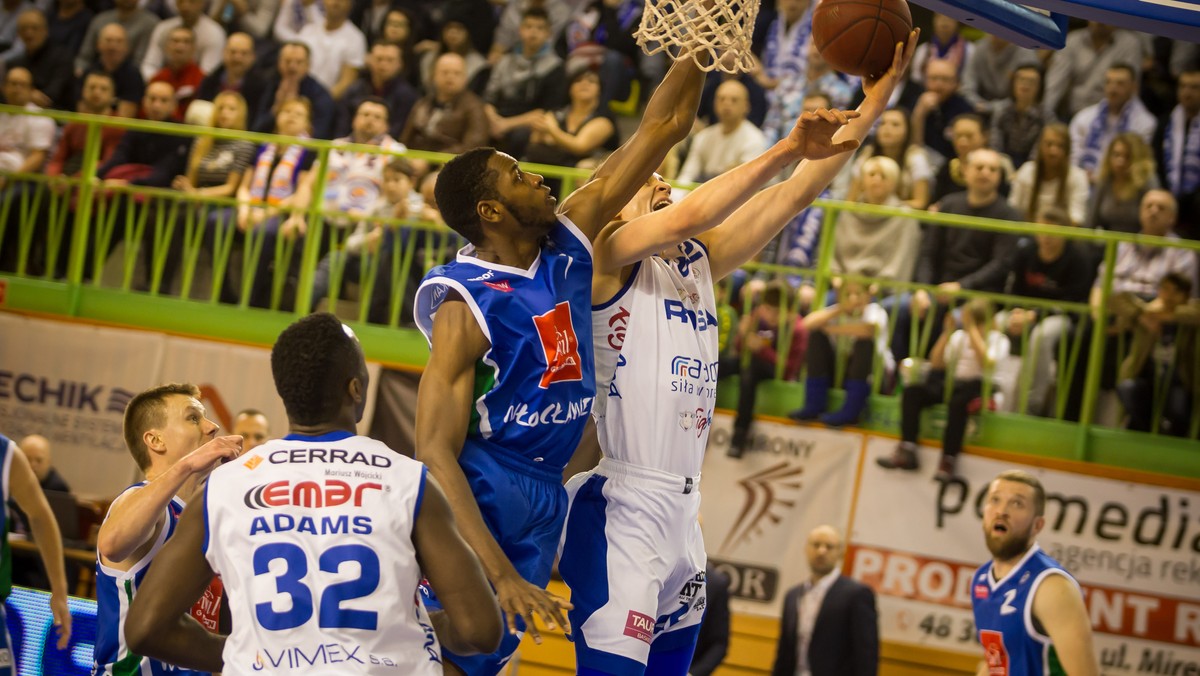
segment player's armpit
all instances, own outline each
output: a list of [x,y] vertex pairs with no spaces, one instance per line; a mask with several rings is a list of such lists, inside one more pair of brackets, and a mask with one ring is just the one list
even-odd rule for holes
[[1079,589],[1075,583],[1064,575],[1053,574],[1046,577],[1038,587],[1033,599],[1033,615],[1049,635],[1062,666],[1070,676],[1098,676],[1099,670],[1090,620]]
[[412,538],[419,562],[445,611],[432,620],[443,648],[459,655],[494,652],[499,646],[502,636],[501,620],[498,605],[477,558],[459,532],[449,505],[436,480],[431,476],[427,476],[421,508],[414,525]]

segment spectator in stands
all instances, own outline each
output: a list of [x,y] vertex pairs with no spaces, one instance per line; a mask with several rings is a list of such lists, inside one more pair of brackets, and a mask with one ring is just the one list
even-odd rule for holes
[[386,102],[390,111],[389,134],[396,139],[401,135],[412,107],[420,97],[417,91],[408,83],[403,74],[403,51],[399,44],[387,42],[376,42],[371,48],[366,60],[366,69],[355,82],[348,88],[339,104],[339,120],[335,131],[344,136],[351,131],[352,121],[360,103],[370,97],[376,97]]
[[91,20],[95,17],[94,12],[88,8],[83,0],[56,0],[53,4],[54,11],[49,14],[47,18],[50,42],[64,48],[72,57],[79,51]]
[[433,91],[414,105],[400,140],[410,149],[452,153],[459,153],[471,148],[486,145],[489,134],[487,117],[482,100],[467,88],[466,62],[458,53],[447,53],[438,57],[433,76]]
[[[719,363],[718,370],[722,377],[733,375],[738,377],[738,403],[728,455],[740,458],[751,442],[750,429],[753,423],[757,387],[760,382],[774,379],[781,355],[778,350],[784,348],[781,323],[789,320],[792,324],[792,332],[788,342],[783,371],[783,380],[796,380],[804,363],[806,342],[806,329],[802,318],[795,312],[794,301],[788,297],[792,291],[781,282],[773,281],[764,286],[759,298],[748,295],[743,306],[753,308],[742,315],[735,335],[733,355]],[[749,353],[748,360],[743,367],[742,352]]]
[[[942,163],[933,181],[932,202],[937,202],[950,194],[964,190],[966,186],[965,171],[967,157],[976,150],[989,148],[984,124],[981,118],[973,113],[967,113],[953,120],[949,129],[955,156]],[[1007,177],[1013,173],[1010,160],[1001,154],[1001,162],[1004,169],[1001,179],[1000,192],[1005,195],[1009,192]]]
[[1034,222],[1041,211],[1048,206],[1058,205],[1066,209],[1072,225],[1080,225],[1085,221],[1090,188],[1088,177],[1084,170],[1070,163],[1071,140],[1067,125],[1054,124],[1044,127],[1039,141],[1036,159],[1027,162],[1018,170],[1012,182],[1009,197],[1010,204],[1021,213],[1027,221]]
[[[62,129],[60,139],[53,156],[47,164],[45,173],[49,176],[77,176],[80,170],[86,145],[87,125],[79,122],[69,122]],[[78,105],[78,112],[95,115],[113,115],[115,96],[115,89],[113,77],[101,71],[88,72],[84,79],[82,93]],[[100,128],[101,144],[99,162],[104,163],[111,155],[123,134],[123,129],[105,126]]]
[[1100,161],[1108,145],[1117,134],[1131,131],[1141,137],[1146,143],[1151,143],[1158,122],[1137,96],[1137,87],[1134,68],[1126,64],[1116,64],[1108,68],[1105,79],[1104,97],[1100,102],[1084,108],[1072,118],[1070,125],[1072,148],[1071,163],[1087,171],[1090,179],[1095,182]]
[[110,76],[114,82],[116,101],[116,114],[121,117],[137,117],[139,104],[144,96],[145,84],[139,70],[129,57],[129,50],[124,27],[119,23],[111,23],[100,29],[97,44],[97,59],[85,72],[101,72]]
[[446,19],[442,27],[440,41],[425,40],[417,44],[415,48],[420,57],[420,68],[422,89],[427,94],[436,90],[435,73],[441,56],[450,53],[460,56],[463,61],[464,87],[474,92],[481,92],[485,82],[487,63],[486,58],[475,48],[465,22],[457,18]]
[[209,16],[220,24],[227,34],[244,33],[256,41],[263,42],[270,40],[272,25],[279,7],[279,0],[213,0],[209,5]]
[[1148,191],[1159,187],[1151,151],[1138,134],[1127,132],[1116,136],[1108,146],[1099,168],[1098,181],[1093,192],[1084,226],[1091,228],[1120,232],[1135,233],[1141,228],[1139,213],[1143,198]]
[[1024,65],[1011,72],[1009,97],[993,109],[990,131],[990,146],[1000,152],[1009,156],[1016,165],[1022,165],[1032,156],[1043,127],[1050,119],[1041,104],[1043,78],[1042,71],[1035,65]]
[[911,127],[909,117],[904,110],[891,109],[884,112],[876,126],[874,135],[859,153],[850,169],[850,184],[845,199],[852,202],[859,200],[863,194],[862,175],[864,163],[874,157],[885,157],[891,159],[899,168],[900,173],[895,192],[903,203],[914,209],[923,210],[928,206],[932,192],[934,174],[929,155],[924,146],[913,145],[910,141]]
[[33,3],[23,0],[1,0],[0,5],[0,67],[11,59],[17,58],[22,52],[23,48],[17,34],[17,18],[23,12],[34,7]]
[[[1072,31],[1067,35],[1065,47],[1053,54],[1046,76],[1045,95],[1043,105],[1048,120],[1068,120],[1087,107],[1098,103],[1104,98],[1107,68],[1117,64],[1128,64],[1135,67],[1141,63],[1142,49],[1139,38],[1132,32],[1121,30],[1090,20],[1087,27]],[[1137,81],[1137,70],[1133,77]]]
[[1128,415],[1127,429],[1147,432],[1154,431],[1154,408],[1161,405],[1161,431],[1174,436],[1187,436],[1192,422],[1193,402],[1200,377],[1196,356],[1197,328],[1200,323],[1200,304],[1189,302],[1193,280],[1177,272],[1169,272],[1159,281],[1157,297],[1148,303],[1137,303],[1138,314],[1134,324],[1132,348],[1122,363],[1117,392]]
[[141,73],[148,82],[168,64],[167,52],[174,29],[181,27],[189,28],[193,35],[193,58],[203,73],[211,73],[220,66],[226,38],[225,30],[215,21],[204,13],[204,0],[177,0],[179,16],[164,20],[157,25],[152,34],[144,57],[141,62]]
[[25,51],[20,57],[9,61],[9,67],[25,67],[33,76],[32,102],[41,107],[70,111],[74,109],[75,83],[72,68],[72,54],[66,47],[50,42],[46,19],[40,10],[30,9],[21,13],[17,22],[17,30]]
[[[1095,271],[1091,256],[1084,243],[1071,241],[1059,236],[1039,232],[1031,238],[1021,238],[1015,250],[1006,293],[1022,297],[1073,303],[1086,303]],[[1022,370],[1029,374],[1026,412],[1035,415],[1053,415],[1053,411],[1048,410],[1048,396],[1054,376],[1056,356],[1059,342],[1070,330],[1075,318],[1063,313],[1053,313],[1043,308],[1027,309],[1018,305],[999,315],[1001,327],[1013,340],[1015,345],[1020,345],[1022,336],[1028,331],[1030,351],[1024,355]],[[1041,224],[1063,226],[1075,225],[1062,207],[1053,205],[1041,208],[1036,221]]]
[[763,130],[770,144],[787,134],[797,116],[787,117],[785,110],[794,110],[803,98],[812,28],[812,10],[816,3],[811,0],[776,0],[777,15],[767,29],[767,37],[761,56],[761,64],[752,73],[759,85],[767,91],[768,110]]
[[748,92],[749,108],[747,118],[755,127],[762,128],[767,112],[766,92],[750,73],[731,74],[715,69],[707,74],[697,114],[697,118],[707,124],[714,124],[718,122],[715,112],[715,102],[716,92],[725,81],[735,80],[744,86]]
[[270,425],[267,416],[257,409],[248,408],[240,411],[235,415],[234,422],[231,428],[230,434],[241,436],[243,440],[243,453],[247,453],[270,439]]
[[[368,215],[375,209],[382,193],[383,169],[390,159],[389,155],[335,149],[328,154],[326,188],[324,200],[325,209],[355,215]],[[403,153],[407,148],[388,134],[389,122],[389,110],[384,100],[372,97],[363,99],[355,113],[350,136],[335,140],[341,145],[350,143],[375,146],[389,153]],[[354,223],[344,220],[334,220],[329,225],[340,228],[352,227]]]
[[246,33],[239,32],[229,35],[223,51],[222,64],[204,78],[197,90],[196,99],[207,101],[215,101],[216,96],[222,92],[235,92],[241,95],[247,107],[247,120],[255,120],[259,112],[259,105],[266,87],[265,81],[253,68],[255,60],[255,46],[253,38]]
[[306,107],[309,111],[311,134],[317,138],[329,138],[334,116],[334,102],[327,89],[308,73],[312,55],[309,46],[302,42],[288,42],[280,48],[278,56],[278,74],[269,80],[261,100],[258,116],[251,126],[252,131],[269,132],[275,128],[279,111],[284,103],[302,98],[307,100]]
[[648,57],[637,44],[635,36],[643,11],[643,2],[636,0],[593,0],[584,3],[585,9],[576,12],[563,34],[563,46],[567,56],[567,68],[588,67],[599,69],[602,88],[601,100],[605,102],[627,100],[632,93],[632,83],[638,79],[650,86],[661,81],[666,69],[658,55]]
[[996,363],[1010,352],[1010,342],[1004,334],[994,329],[990,303],[984,299],[974,299],[962,307],[962,329],[958,328],[953,312],[944,316],[944,328],[930,354],[930,371],[926,381],[905,386],[901,396],[901,441],[892,456],[877,458],[877,464],[887,469],[917,470],[919,466],[917,451],[921,415],[924,410],[943,401],[946,376],[953,378],[947,409],[942,453],[935,479],[944,482],[952,480],[957,476],[957,458],[963,447],[970,404],[982,396],[984,378],[989,378]]
[[[78,75],[91,67],[96,58],[98,39],[103,28],[114,23],[120,24],[124,30],[127,48],[126,56],[131,59],[134,66],[140,66],[147,51],[151,36],[159,22],[159,18],[150,12],[139,7],[138,0],[113,0],[114,9],[102,12],[95,17],[90,24],[82,46],[75,60],[75,70]],[[118,91],[121,91],[121,78],[117,77]],[[109,68],[110,73],[115,72]]]
[[[231,198],[235,196],[254,158],[256,146],[248,141],[222,138],[199,134],[192,142],[184,173],[174,177],[171,185],[174,189],[189,195],[208,197]],[[222,91],[214,98],[209,124],[210,128],[243,131],[247,128],[248,108],[245,99],[236,91]],[[213,235],[218,227],[223,226],[228,230],[232,229],[234,211],[232,207],[215,207],[209,208],[207,232]]]
[[1152,146],[1156,151],[1160,181],[1164,187],[1172,192],[1180,206],[1180,217],[1175,229],[1181,236],[1191,239],[1200,239],[1200,69],[1190,69],[1179,74],[1176,92],[1178,103],[1171,112],[1160,120],[1154,142]]
[[420,86],[419,69],[419,59],[415,51],[415,36],[413,30],[414,20],[407,10],[394,8],[388,12],[384,21],[381,37],[375,41],[399,45],[401,49],[401,69],[402,75],[407,82],[414,87]]
[[165,65],[150,79],[150,83],[165,82],[171,84],[175,92],[176,102],[175,118],[181,122],[184,118],[188,107],[195,98],[196,93],[204,78],[204,73],[194,60],[195,46],[195,36],[192,30],[183,26],[179,26],[169,32],[164,52]]
[[[616,149],[616,128],[607,107],[600,99],[601,85],[598,73],[589,69],[580,69],[572,75],[568,83],[569,104],[559,110],[547,113],[535,124],[530,144],[522,160],[560,166],[590,167],[598,153],[608,152]],[[557,179],[546,178],[547,182],[556,193],[560,184]]]
[[520,42],[513,50],[500,56],[491,72],[483,96],[492,138],[496,139],[500,149],[516,157],[521,157],[527,149],[534,124],[541,121],[547,112],[560,108],[567,100],[563,62],[553,51],[549,42],[549,18],[543,9],[529,9],[523,18],[520,27]]
[[547,17],[548,40],[552,45],[557,42],[572,17],[572,3],[565,0],[505,0],[499,3],[503,5],[491,49],[488,55],[488,62],[495,65],[503,55],[518,47],[521,41],[520,26],[526,12],[532,9],[543,12]]
[[325,6],[323,0],[283,0],[278,13],[275,18],[273,28],[273,39],[281,45],[301,41],[300,34],[304,27],[311,24],[319,25],[324,22],[325,12]]
[[[934,59],[927,62],[925,77],[925,92],[918,98],[912,114],[912,142],[916,145],[925,145],[948,161],[955,153],[955,146],[945,132],[949,125],[961,115],[972,113],[974,107],[958,92],[959,82],[954,63],[940,59]],[[982,122],[979,136],[983,136]]]
[[18,445],[24,453],[43,491],[50,490],[68,493],[72,491],[68,484],[53,466],[52,461],[51,445],[47,438],[38,434],[32,434],[21,439]]
[[[184,162],[190,141],[186,136],[131,130],[125,133],[109,160],[98,167],[96,173],[97,177],[103,178],[108,185],[137,185],[157,187],[168,187]],[[173,87],[168,82],[156,82],[148,85],[142,103],[145,120],[160,122],[171,122],[176,106]]]
[[[905,282],[911,281],[921,244],[921,225],[912,216],[877,216],[841,210],[837,217],[833,257],[829,268],[833,273],[882,278]],[[861,203],[899,208],[906,207],[897,194],[901,171],[895,161],[883,154],[869,157],[861,166],[860,192],[853,200]]]
[[308,44],[312,52],[321,55],[314,64],[311,73],[330,93],[335,100],[339,100],[350,85],[357,79],[359,69],[363,68],[367,49],[367,43],[361,31],[348,19],[352,0],[323,0],[325,5],[325,17],[323,22],[316,22],[306,25],[300,32],[299,40]]
[[[929,226],[924,233],[914,279],[918,283],[937,286],[938,305],[935,309],[929,291],[919,289],[911,294],[902,294],[889,312],[896,315],[895,331],[892,345],[895,358],[901,360],[910,356],[923,357],[913,351],[909,343],[911,322],[915,319],[924,319],[932,309],[936,315],[932,320],[931,339],[935,338],[940,328],[940,319],[953,295],[961,290],[1000,292],[1003,287],[1008,270],[1009,256],[1017,240],[1010,235],[970,229]],[[991,149],[981,149],[970,152],[965,168],[966,190],[949,195],[938,202],[938,211],[946,214],[1020,221],[1022,216],[1004,200],[999,191],[1003,165],[1000,155]]]
[[[803,421],[817,420],[834,427],[856,424],[867,409],[870,393],[870,378],[876,358],[883,360],[883,373],[889,373],[895,368],[887,344],[888,315],[879,304],[871,302],[872,290],[862,282],[845,280],[840,282],[835,302],[825,308],[811,312],[803,319],[808,335],[804,406],[788,415],[793,419]],[[838,411],[827,413],[829,391],[833,383],[840,353],[847,355],[842,385],[846,395],[842,406]],[[877,158],[883,163],[887,158]]]
[[917,46],[909,73],[912,80],[917,83],[928,87],[926,66],[930,61],[939,60],[948,62],[952,67],[956,77],[961,81],[965,69],[976,49],[976,45],[961,36],[961,25],[955,18],[935,13],[932,20],[932,29],[928,40]]
[[693,136],[687,157],[677,178],[681,182],[693,183],[704,182],[754,158],[766,150],[768,146],[764,133],[748,121],[749,97],[747,89],[738,80],[727,80],[717,90],[714,106],[717,122]]
[[[861,78],[850,76],[833,69],[825,60],[818,49],[815,42],[810,41],[808,47],[808,60],[805,72],[805,96],[818,92],[826,95],[830,102],[830,108],[843,109],[852,109],[861,99]],[[803,110],[796,110],[797,117]],[[793,111],[785,110],[785,113]]]
[[[46,117],[18,114],[0,113],[0,172],[35,173],[40,171],[54,142],[57,130],[53,121]],[[38,112],[42,108],[33,102],[33,77],[29,70],[23,67],[13,67],[7,70],[4,80],[3,92],[5,104]],[[0,189],[5,187],[7,178],[0,175]],[[10,198],[6,194],[5,201]]]
[[1040,64],[1036,51],[1020,47],[996,35],[987,34],[970,53],[962,73],[961,93],[975,108],[975,112],[989,119],[1002,108],[1012,92],[1012,77],[1017,68],[1032,67],[1036,70]]

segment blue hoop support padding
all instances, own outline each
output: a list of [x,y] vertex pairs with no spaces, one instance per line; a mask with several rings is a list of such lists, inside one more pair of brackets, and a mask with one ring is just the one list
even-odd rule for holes
[[1200,3],[1196,0],[1025,0],[1025,4],[1075,17],[1102,22],[1116,27],[1154,34],[1192,42],[1200,42]]

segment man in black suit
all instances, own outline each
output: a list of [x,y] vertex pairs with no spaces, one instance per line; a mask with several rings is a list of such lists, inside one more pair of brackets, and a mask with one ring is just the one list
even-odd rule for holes
[[843,543],[838,529],[824,524],[810,532],[805,547],[812,579],[790,590],[786,596],[781,625],[781,634],[772,676],[873,676],[877,675],[879,653],[878,624],[874,592],[871,588],[840,574],[838,567],[843,551]]

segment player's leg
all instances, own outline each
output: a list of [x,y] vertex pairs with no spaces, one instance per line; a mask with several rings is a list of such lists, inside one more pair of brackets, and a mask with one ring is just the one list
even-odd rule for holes
[[673,521],[681,526],[684,534],[680,539],[679,556],[673,574],[668,578],[661,595],[657,625],[661,630],[651,646],[646,672],[655,676],[687,676],[699,636],[700,627],[707,604],[705,573],[706,557],[701,529],[698,521],[699,493],[694,493],[683,497],[683,502],[675,507]]

